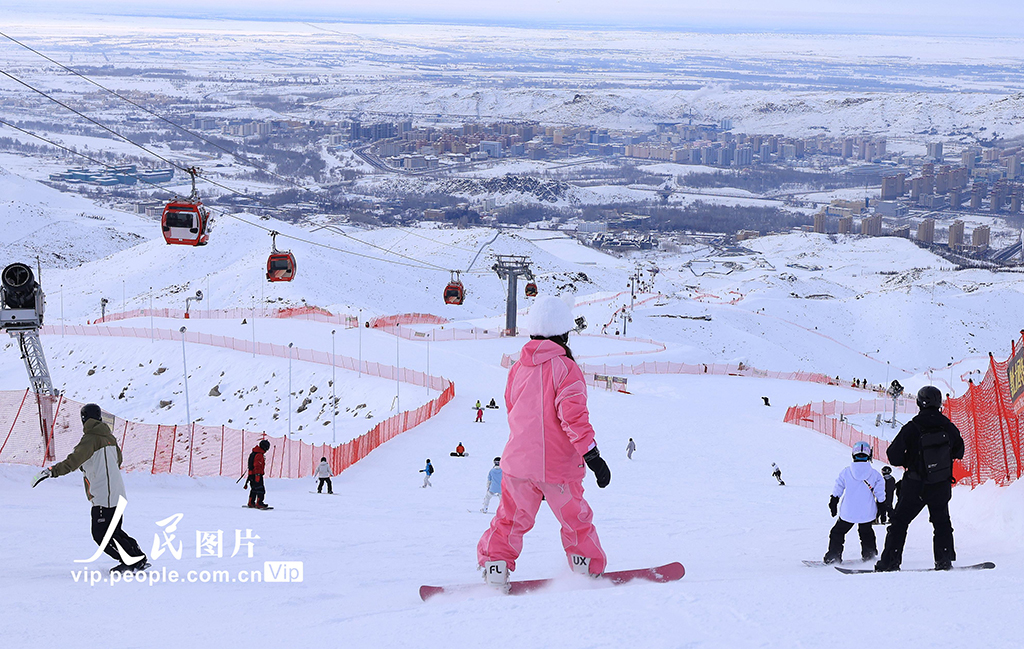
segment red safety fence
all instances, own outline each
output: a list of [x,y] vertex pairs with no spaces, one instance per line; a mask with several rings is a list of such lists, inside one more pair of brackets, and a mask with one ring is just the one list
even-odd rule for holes
[[[256,317],[267,318],[288,318],[343,325],[350,328],[359,326],[358,316],[343,314],[334,314],[322,308],[313,306],[270,308],[262,305],[254,308],[240,308],[209,310],[191,309],[187,312],[190,319],[240,319]],[[184,319],[186,311],[182,309],[159,308],[157,309],[136,309],[123,312],[108,314],[102,318],[88,323],[90,324],[104,324],[129,319],[149,317]]]
[[[194,476],[238,476],[243,468],[249,451],[261,439],[269,439],[272,443],[267,472],[268,477],[310,477],[321,457],[327,457],[335,474],[344,470],[390,439],[430,419],[455,396],[454,384],[449,380],[404,368],[354,359],[309,349],[292,348],[292,359],[323,364],[354,371],[358,368],[365,374],[431,388],[440,392],[439,396],[416,409],[399,413],[379,423],[366,433],[348,442],[334,446],[310,444],[299,440],[268,436],[263,432],[239,430],[224,426],[147,424],[113,417],[108,421],[121,446],[126,470]],[[39,426],[38,407],[27,391],[0,391],[0,462],[43,466],[46,448]],[[56,404],[51,432],[56,456],[59,460],[71,451],[80,438],[81,428],[78,412],[82,404],[61,398]],[[184,338],[188,342],[283,358],[288,358],[289,347],[268,343],[257,343],[221,336],[187,331]],[[117,327],[65,326],[67,335],[107,336],[181,341],[181,334],[169,330]],[[46,326],[40,331],[44,334],[60,333],[62,326]]]
[[393,315],[376,317],[369,321],[369,328],[393,327],[401,325],[424,324],[445,324],[450,321],[443,317],[431,314],[411,313]]
[[997,362],[990,353],[988,370],[980,383],[969,382],[968,391],[960,397],[947,400],[944,404],[944,412],[960,430],[965,442],[965,457],[958,463],[956,475],[962,482],[975,486],[991,479],[1004,486],[1021,477],[1024,467],[1022,459],[1021,423],[1011,406],[1007,369],[1009,361]]
[[[784,418],[784,422],[812,429],[833,438],[845,445],[851,447],[858,442],[865,441],[871,445],[874,457],[884,461],[889,443],[885,440],[862,432],[841,417],[837,419],[836,415],[844,416],[861,414],[892,413],[893,401],[887,398],[861,399],[856,402],[819,402],[789,407]],[[918,410],[913,400],[903,397],[897,400],[896,413],[916,414]]]

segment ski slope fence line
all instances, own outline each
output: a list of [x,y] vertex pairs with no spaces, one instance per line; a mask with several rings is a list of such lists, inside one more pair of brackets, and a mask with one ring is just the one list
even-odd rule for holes
[[[841,385],[842,382],[821,373],[803,372],[782,372],[762,370],[742,364],[690,364],[665,361],[646,361],[635,365],[616,365],[583,363],[579,364],[584,374],[599,374],[620,376],[650,374],[671,374],[737,376],[791,380],[833,385]],[[511,355],[503,354],[501,365],[508,368],[518,360],[518,353]],[[657,344],[652,341],[639,341]]]
[[[244,469],[248,452],[261,439],[271,440],[272,448],[268,454],[267,477],[296,478],[311,476],[321,457],[327,457],[333,472],[337,475],[387,441],[435,416],[455,395],[454,384],[449,380],[404,368],[364,361],[361,370],[369,375],[431,388],[440,392],[439,396],[413,410],[401,412],[379,423],[366,433],[348,442],[333,446],[326,444],[316,445],[284,437],[267,436],[264,432],[239,430],[224,426],[147,424],[111,417],[108,422],[122,449],[125,470],[177,475],[237,477]],[[47,448],[39,430],[38,408],[27,391],[0,391],[0,462],[42,466]],[[51,430],[55,457],[64,458],[81,438],[80,404],[58,396],[54,401],[54,418]],[[167,330],[115,327],[68,326],[68,335],[105,336],[181,340],[181,334]],[[254,347],[250,341],[186,331],[186,342],[215,346],[251,353]],[[292,358],[301,361],[330,365],[332,355],[326,352],[297,348],[292,350]],[[288,358],[288,347],[257,342],[255,353],[282,358]],[[347,356],[335,356],[338,368],[355,371],[360,362]],[[43,334],[60,333],[61,326],[48,326],[41,329]]]
[[[871,445],[874,458],[885,461],[889,442],[861,431],[848,422],[837,419],[836,415],[849,415],[883,413],[891,413],[893,408],[892,399],[886,398],[860,399],[856,402],[822,401],[788,408],[783,422],[811,429],[828,436],[851,448],[856,442],[865,441]],[[907,398],[899,398],[896,405],[896,412],[904,414],[916,414],[918,410],[915,402]]]
[[[980,383],[968,382],[968,390],[963,396],[946,400],[943,406],[944,412],[960,430],[965,442],[965,456],[954,468],[956,477],[962,482],[975,486],[991,479],[1003,487],[1020,478],[1024,469],[1022,455],[1021,422],[1011,406],[1010,388],[1007,373],[1007,367],[1013,354],[1006,361],[998,362],[989,353],[989,367]],[[1023,339],[1012,344],[1015,354],[1018,344],[1024,343]]]
[[[275,308],[269,309],[263,305],[253,308],[240,308],[209,310],[189,309],[189,319],[240,319],[256,317],[267,318],[289,318],[341,325],[351,328],[359,326],[359,320],[357,316],[342,314],[334,314],[322,308],[313,306]],[[136,309],[123,312],[108,314],[100,319],[88,323],[95,325],[130,319],[148,317],[184,319],[186,311],[182,309],[158,308],[156,309]]]

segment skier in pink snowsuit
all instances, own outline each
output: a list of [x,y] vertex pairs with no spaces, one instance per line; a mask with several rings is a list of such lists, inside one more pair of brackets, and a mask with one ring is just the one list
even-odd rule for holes
[[592,522],[593,512],[583,497],[583,481],[587,466],[594,472],[599,487],[604,488],[610,481],[610,471],[598,451],[587,407],[587,393],[583,375],[567,347],[568,333],[575,328],[570,306],[560,298],[542,295],[535,302],[525,322],[532,339],[523,346],[519,359],[510,370],[505,393],[510,435],[501,457],[502,480],[500,504],[488,530],[482,535],[477,548],[479,565],[485,569],[485,580],[498,586],[506,582],[522,550],[524,534],[532,528],[542,500],[546,500],[561,525],[561,540],[571,567],[576,572],[600,575],[605,571],[607,560]]

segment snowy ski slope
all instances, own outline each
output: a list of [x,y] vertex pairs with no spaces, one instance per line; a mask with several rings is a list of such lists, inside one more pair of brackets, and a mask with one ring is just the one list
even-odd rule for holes
[[[956,489],[951,507],[960,562],[995,561],[996,571],[850,576],[800,565],[824,554],[830,520],[826,504],[834,478],[849,460],[849,449],[816,433],[781,423],[786,406],[824,399],[857,400],[864,392],[815,384],[751,378],[653,375],[629,376],[629,395],[592,390],[590,403],[599,445],[614,474],[609,488],[599,491],[589,475],[584,484],[612,570],[681,560],[688,572],[680,582],[604,588],[569,574],[553,517],[543,511],[527,540],[515,578],[558,577],[552,590],[524,597],[418,600],[418,585],[475,582],[475,545],[489,519],[480,513],[486,473],[508,435],[503,411],[485,411],[485,424],[473,424],[472,402],[502,397],[505,373],[500,355],[518,351],[522,338],[431,343],[429,371],[455,381],[457,398],[433,420],[392,440],[334,480],[335,497],[312,495],[313,480],[268,482],[269,513],[243,509],[245,494],[233,480],[128,474],[126,528],[151,556],[155,575],[176,570],[185,583],[82,583],[80,569],[107,569],[108,558],[80,565],[94,550],[82,485],[74,475],[29,488],[32,467],[0,465],[3,644],[14,648],[61,643],[85,647],[218,646],[222,645],[400,647],[427,643],[458,647],[862,647],[870,638],[909,633],[926,646],[1018,646],[1023,492],[1020,487]],[[593,336],[574,337],[573,349],[592,363],[744,361],[760,369],[817,371],[880,383],[895,377],[914,390],[929,379],[961,391],[960,374],[983,364],[988,351],[1005,358],[1023,305],[1018,275],[948,270],[948,263],[903,241],[792,234],[750,241],[748,252],[726,257],[697,245],[643,259],[660,267],[655,288],[665,296],[636,311],[627,334],[662,341],[666,351],[635,356],[615,355],[652,346]],[[465,308],[443,306],[439,293],[448,276],[285,241],[298,256],[299,275],[289,286],[261,281],[269,242],[264,231],[220,218],[205,249],[165,246],[153,221],[125,217],[147,240],[113,251],[101,237],[69,237],[65,253],[87,262],[74,267],[43,260],[49,324],[60,325],[59,294],[68,323],[98,318],[100,296],[132,308],[148,306],[151,285],[156,307],[182,308],[184,297],[201,288],[214,308],[309,304],[366,316],[421,310],[454,319],[450,327],[500,326],[504,291],[494,275],[465,276],[470,292]],[[180,343],[44,336],[54,381],[78,400],[94,400],[113,413],[155,423],[182,423]],[[287,363],[193,346],[189,347],[192,418],[281,433]],[[634,261],[600,254],[552,232],[531,231],[499,236],[495,251],[530,255],[548,293],[569,273],[585,272],[590,282],[576,282],[579,300],[609,299],[580,308],[595,332],[628,297],[620,294]],[[337,353],[426,370],[428,346],[375,331],[298,321],[257,319],[256,324],[192,318],[188,329],[330,350],[334,328]],[[465,266],[493,230],[381,230],[349,234],[445,269]],[[387,416],[397,390],[391,381],[338,374],[343,407],[366,403],[375,416]],[[287,234],[384,259],[388,255],[335,233],[258,221]],[[301,583],[242,583],[238,575],[264,571],[264,561],[303,561]],[[912,526],[906,552],[906,567],[930,566],[930,529],[924,517]],[[5,342],[0,348],[0,389],[24,389],[27,380],[16,350]],[[315,419],[320,403],[292,417],[297,434],[310,441],[329,441],[332,428]],[[327,393],[330,369],[293,364],[293,388]],[[181,512],[171,545],[182,543],[181,559],[151,551],[167,530],[156,523]],[[223,531],[223,557],[197,557],[196,533]],[[351,415],[338,421],[338,442],[363,432],[375,422]],[[36,210],[50,195],[23,186],[19,209]],[[222,570],[229,571],[228,583],[187,583],[187,575]],[[426,390],[401,386],[402,410],[426,401]],[[437,469],[432,488],[422,490],[420,468],[429,456]],[[234,545],[248,529],[257,536],[252,559]],[[19,259],[26,249],[3,243],[2,259]],[[21,223],[19,213],[1,212],[5,231]],[[778,462],[788,486],[779,488],[769,473]],[[471,452],[468,458],[448,457],[459,441]],[[623,451],[629,436],[639,448],[630,462]],[[58,214],[76,228],[80,219],[73,209]],[[175,329],[184,321],[156,319],[157,327]],[[157,401],[174,397],[174,406],[160,410]],[[146,318],[117,324],[148,327]],[[206,395],[217,384],[224,398]]]

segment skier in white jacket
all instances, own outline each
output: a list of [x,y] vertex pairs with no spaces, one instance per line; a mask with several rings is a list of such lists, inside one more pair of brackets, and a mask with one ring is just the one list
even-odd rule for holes
[[331,479],[332,476],[330,466],[326,458],[327,457],[322,457],[320,462],[316,470],[315,475],[318,479],[317,493],[321,493],[325,482],[328,490],[328,494],[333,494],[333,489]]
[[840,515],[829,535],[829,546],[823,560],[826,564],[841,563],[845,537],[856,523],[861,543],[861,560],[870,562],[877,554],[876,539],[872,524],[885,502],[885,483],[881,474],[870,465],[872,450],[869,443],[861,441],[853,446],[853,463],[842,471],[836,480],[829,504],[832,516]]

